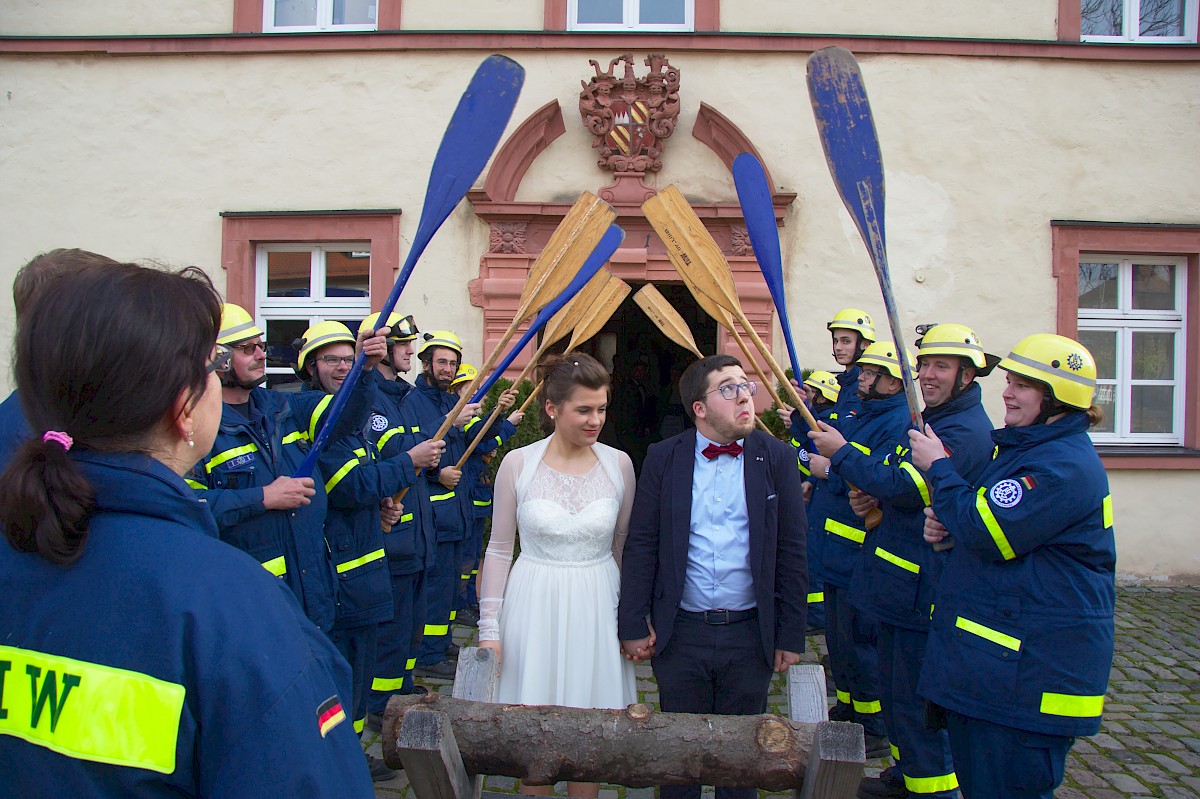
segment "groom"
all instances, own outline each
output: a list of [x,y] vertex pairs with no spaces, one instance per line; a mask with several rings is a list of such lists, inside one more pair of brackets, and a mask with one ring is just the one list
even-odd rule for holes
[[[617,629],[626,657],[638,661],[651,657],[663,712],[744,715],[764,713],[771,675],[799,662],[806,625],[806,520],[794,448],[754,428],[754,382],[749,382],[737,358],[717,354],[691,364],[680,378],[680,396],[696,427],[650,447],[638,483],[623,559]],[[695,799],[700,786],[663,786],[660,799]],[[755,789],[717,788],[718,799],[753,799]]]

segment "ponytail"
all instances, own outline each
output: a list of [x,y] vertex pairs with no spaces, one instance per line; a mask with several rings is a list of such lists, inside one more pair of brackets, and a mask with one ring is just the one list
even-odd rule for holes
[[1101,425],[1105,418],[1103,409],[1094,404],[1085,410],[1089,421],[1089,426],[1095,427]]
[[8,467],[0,477],[0,523],[4,523],[7,540],[19,551],[39,554],[51,563],[68,566],[81,555],[88,533],[88,523],[94,508],[94,492],[91,485],[68,455],[65,445],[56,438],[35,435],[19,447]]

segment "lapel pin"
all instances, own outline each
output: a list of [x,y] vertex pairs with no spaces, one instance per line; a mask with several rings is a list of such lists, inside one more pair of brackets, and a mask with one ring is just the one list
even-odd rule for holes
[[759,462],[763,462],[764,460],[765,459],[761,456],[756,456],[755,460]]

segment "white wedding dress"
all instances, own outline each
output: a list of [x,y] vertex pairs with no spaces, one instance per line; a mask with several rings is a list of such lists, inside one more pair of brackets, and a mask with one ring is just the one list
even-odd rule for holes
[[[560,474],[542,461],[550,438],[507,454],[497,475],[491,536],[481,571],[479,638],[501,641],[501,672],[496,701],[507,704],[554,705],[588,708],[622,708],[637,701],[633,665],[622,656],[616,626],[619,581],[618,562],[633,502],[634,476],[629,456],[602,444],[592,445],[598,461],[585,475]],[[512,565],[515,536],[519,528],[521,553]]]

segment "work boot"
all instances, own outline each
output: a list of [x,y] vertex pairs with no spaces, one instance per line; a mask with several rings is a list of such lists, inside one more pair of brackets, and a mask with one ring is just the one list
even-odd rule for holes
[[446,660],[424,666],[418,666],[414,669],[413,674],[420,677],[426,678],[452,681],[456,673],[456,665]]
[[479,616],[477,612],[470,608],[458,610],[455,623],[465,627],[478,627]]
[[866,752],[866,759],[871,759],[887,757],[890,755],[890,742],[887,735],[871,735],[867,734],[864,739]]
[[839,703],[829,709],[828,716],[830,721],[846,722],[850,722],[854,720],[851,706]]
[[864,778],[860,784],[857,796],[861,799],[902,799],[910,795],[903,782],[903,778],[896,767],[892,766],[885,769],[876,778]]
[[458,659],[460,652],[460,647],[456,644],[452,643],[446,647],[445,654],[447,659],[456,661]]
[[392,779],[397,775],[397,771],[389,767],[380,759],[368,754],[365,754],[371,777],[373,782],[384,781]]
[[372,712],[368,712],[364,726],[367,731],[377,733],[381,733],[383,719],[381,715]]

